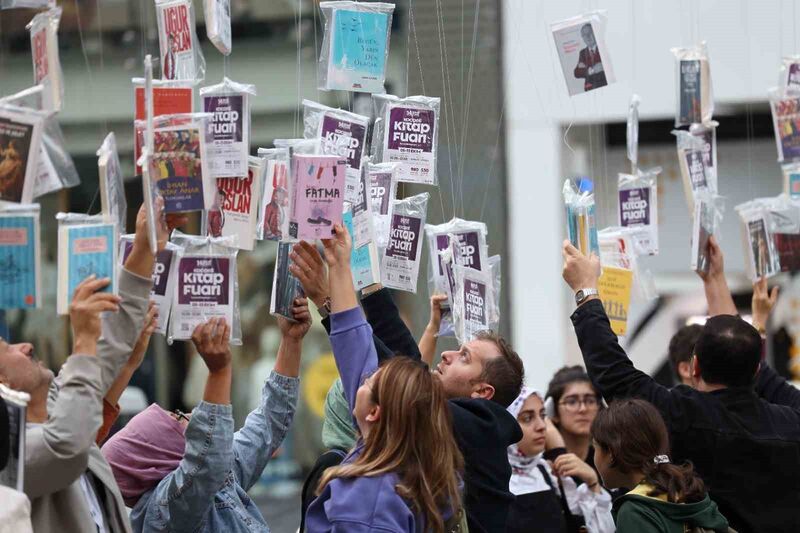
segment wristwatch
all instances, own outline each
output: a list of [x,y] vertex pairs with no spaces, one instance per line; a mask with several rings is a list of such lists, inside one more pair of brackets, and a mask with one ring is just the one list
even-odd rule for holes
[[591,288],[584,288],[578,290],[575,294],[575,301],[577,306],[579,306],[585,302],[589,297],[599,295],[598,290]]

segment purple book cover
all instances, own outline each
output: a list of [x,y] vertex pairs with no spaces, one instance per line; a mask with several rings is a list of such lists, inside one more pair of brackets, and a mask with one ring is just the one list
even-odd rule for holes
[[[475,270],[482,271],[482,267],[480,255],[479,236],[477,231],[470,231],[468,232],[456,234],[459,243],[460,257],[456,258],[455,264],[471,268]],[[444,276],[444,271],[441,258],[438,253],[448,248],[450,243],[448,234],[441,234],[436,236],[436,240],[437,256],[439,256],[438,266],[439,270],[439,276]]]
[[392,172],[370,172],[372,207],[374,213],[380,215],[388,215],[391,199],[391,190]]
[[404,259],[410,261],[415,261],[419,244],[421,221],[419,218],[397,214],[392,217],[392,221],[388,246],[385,253],[386,257]]
[[213,257],[185,257],[180,259],[178,267],[178,305],[229,305],[229,258]]
[[389,108],[387,119],[384,161],[402,163],[398,172],[398,180],[401,181],[431,184],[435,183],[434,138],[435,133],[435,110],[415,107],[396,106]]
[[360,170],[366,134],[366,128],[361,124],[348,120],[336,117],[326,113],[323,118],[320,127],[320,135],[323,153],[345,157],[349,168],[355,170]]
[[467,338],[471,338],[473,334],[479,331],[487,329],[488,323],[485,306],[486,296],[486,287],[483,283],[470,279],[464,279],[464,313],[467,329]]
[[334,224],[341,223],[342,217],[346,176],[346,160],[336,156],[315,156],[298,154],[293,156],[292,163],[293,183],[289,234],[292,238],[308,240],[330,238]]
[[649,214],[649,198],[650,192],[649,188],[637,188],[619,191],[619,207],[620,211],[619,215],[620,225],[624,227],[633,226],[646,225],[650,225]]

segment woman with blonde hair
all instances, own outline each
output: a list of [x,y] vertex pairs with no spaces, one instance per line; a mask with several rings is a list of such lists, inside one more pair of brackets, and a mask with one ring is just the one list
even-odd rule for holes
[[340,532],[357,533],[371,531],[424,533],[428,532],[463,531],[464,518],[459,491],[459,473],[464,463],[452,432],[452,421],[442,386],[424,363],[404,357],[393,358],[379,368],[371,330],[357,302],[350,267],[351,239],[341,224],[336,224],[333,239],[323,241],[330,275],[331,321],[330,340],[349,406],[360,434],[359,441],[341,465],[327,470],[321,479],[318,498],[309,506],[305,523],[307,532]]

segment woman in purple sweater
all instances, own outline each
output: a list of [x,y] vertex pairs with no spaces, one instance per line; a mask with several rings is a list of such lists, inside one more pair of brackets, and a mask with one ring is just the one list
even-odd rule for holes
[[350,270],[351,239],[341,224],[336,224],[333,239],[325,241],[325,257],[329,270],[332,313],[330,339],[347,400],[361,436],[355,447],[341,465],[327,470],[320,481],[319,496],[309,507],[306,518],[307,532],[356,533],[376,531],[390,533],[441,533],[458,523],[462,514],[458,475],[464,463],[452,433],[450,415],[442,387],[424,363],[403,357],[393,358],[379,368],[371,330],[358,304]]

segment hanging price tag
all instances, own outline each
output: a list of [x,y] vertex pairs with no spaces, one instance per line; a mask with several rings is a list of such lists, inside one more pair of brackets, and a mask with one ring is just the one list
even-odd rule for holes
[[610,267],[604,267],[598,286],[599,295],[611,324],[611,328],[616,335],[621,336],[626,335],[628,314],[630,304],[633,275],[632,270]]

